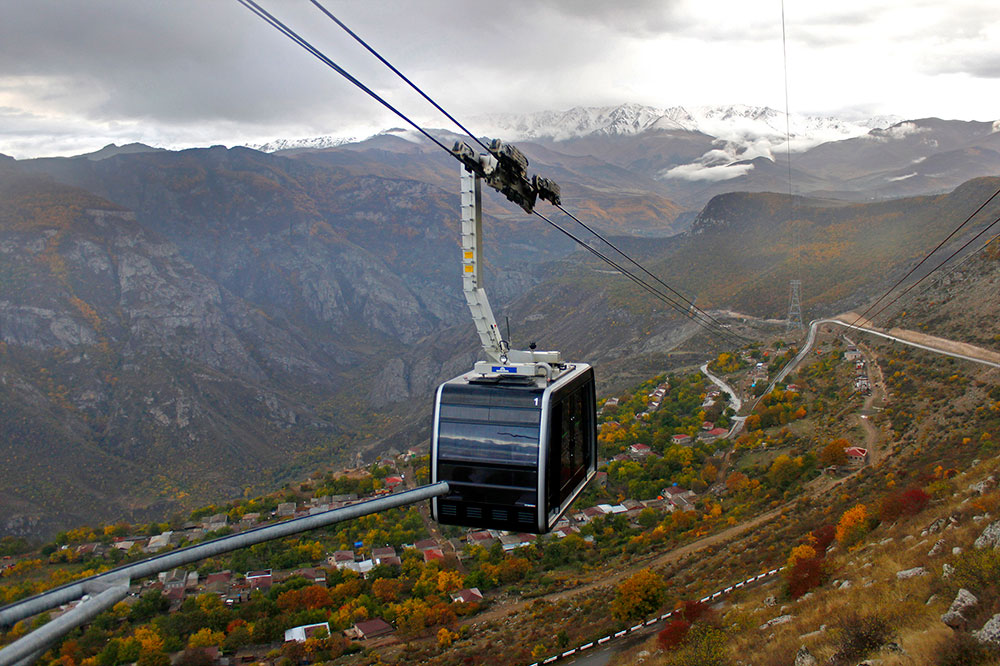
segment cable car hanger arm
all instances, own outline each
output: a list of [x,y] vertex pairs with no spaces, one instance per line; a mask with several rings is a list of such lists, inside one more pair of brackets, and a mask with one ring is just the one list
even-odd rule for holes
[[482,265],[483,251],[482,218],[482,181],[486,183],[531,214],[537,197],[554,202],[560,201],[559,185],[548,179],[536,176],[529,180],[526,174],[527,158],[513,145],[494,140],[490,145],[491,153],[477,156],[471,147],[462,142],[457,142],[451,152],[462,162],[461,183],[463,290],[487,360],[476,364],[475,371],[482,374],[543,375],[551,379],[555,368],[562,364],[561,353],[553,351],[511,351],[507,340],[502,337],[483,285]]

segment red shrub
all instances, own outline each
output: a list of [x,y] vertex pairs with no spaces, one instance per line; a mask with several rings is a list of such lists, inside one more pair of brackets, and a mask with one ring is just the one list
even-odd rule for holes
[[891,522],[904,515],[910,516],[915,515],[924,509],[929,501],[930,497],[925,491],[918,487],[912,487],[885,497],[879,502],[879,519],[884,522]]
[[682,619],[677,619],[670,622],[658,635],[658,644],[661,649],[672,649],[678,646],[685,638],[692,624]]
[[785,572],[785,577],[789,587],[789,594],[792,599],[796,599],[821,584],[823,577],[823,557],[798,560],[793,567]]
[[903,514],[908,515],[915,515],[924,509],[930,500],[930,496],[922,489],[918,487],[913,487],[904,491],[901,495],[900,502]]
[[694,623],[711,610],[708,605],[699,601],[685,601],[680,611],[681,616],[689,623]]
[[834,525],[825,525],[812,531],[811,535],[815,540],[814,548],[818,554],[823,554],[834,540],[836,532]]

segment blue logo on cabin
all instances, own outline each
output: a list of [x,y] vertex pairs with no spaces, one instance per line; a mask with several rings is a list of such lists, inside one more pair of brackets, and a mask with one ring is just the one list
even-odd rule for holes
[[492,372],[499,373],[516,374],[517,371],[515,367],[503,366],[492,366]]

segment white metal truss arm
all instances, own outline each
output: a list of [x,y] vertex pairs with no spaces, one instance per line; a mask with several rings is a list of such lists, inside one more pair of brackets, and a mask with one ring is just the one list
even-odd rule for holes
[[508,343],[502,338],[482,283],[482,262],[483,250],[481,200],[481,181],[479,177],[462,167],[461,172],[462,247],[463,257],[463,290],[485,353],[490,360],[496,362],[505,357],[508,350]]

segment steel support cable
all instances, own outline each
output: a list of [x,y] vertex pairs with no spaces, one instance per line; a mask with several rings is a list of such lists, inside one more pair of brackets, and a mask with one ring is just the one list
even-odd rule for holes
[[418,86],[393,65],[376,50],[328,10],[317,0],[310,0],[321,12],[333,21],[382,63],[406,83],[436,109],[445,116],[475,142],[488,152],[492,152],[488,146],[428,95]]
[[[554,206],[572,219],[585,229],[617,252],[629,262],[685,303],[691,308],[713,322],[719,327],[723,327],[722,323],[705,311],[700,308],[673,288],[633,259],[626,253],[592,227],[585,223],[572,213],[564,208],[560,203]],[[743,342],[751,342],[750,339],[735,333],[729,333]]]
[[603,253],[588,244],[538,211],[533,213],[561,233],[580,245],[606,263],[619,271],[623,275],[661,300],[669,305],[679,313],[690,319],[709,332],[731,343],[734,342],[734,334],[721,327],[714,327],[691,314],[690,309],[685,307],[632,273],[624,267]]
[[452,153],[446,146],[377,93],[361,82],[334,62],[321,51],[260,6],[253,0],[236,0],[256,15],[277,29],[308,52],[381,104],[441,148],[450,154]]
[[[253,0],[236,0],[241,4],[284,34],[289,38],[322,62],[339,73],[367,94],[387,108],[413,127],[443,150],[454,157],[453,153],[437,139],[379,95],[358,80],[286,25],[264,9]],[[436,107],[443,111],[440,106],[435,103],[382,57],[375,54],[380,60],[398,74]],[[739,337],[725,329],[717,321],[721,334],[727,336],[737,344],[741,344],[747,339]],[[593,250],[585,242],[562,229],[537,212],[535,213],[555,226],[588,250]],[[481,145],[484,145],[463,126],[455,121],[469,137]],[[686,308],[682,308],[679,304],[673,303],[672,307],[685,310],[685,315],[702,324],[702,322],[689,314]],[[619,266],[620,271],[634,280],[638,279]],[[701,312],[694,304],[681,297],[685,303]],[[622,253],[627,258],[638,266],[636,262]],[[366,45],[369,51],[375,53],[373,49]],[[660,299],[670,301],[660,294]],[[575,216],[571,216],[578,222],[582,224]],[[651,290],[648,285],[644,285],[647,290]],[[332,14],[325,12],[332,18]],[[656,289],[651,291],[656,294]],[[444,113],[450,118],[450,114]]]
[[0,627],[9,626],[21,620],[59,605],[71,602],[90,592],[94,587],[126,578],[135,580],[218,555],[268,541],[293,535],[394,508],[405,506],[449,493],[447,482],[439,482],[306,516],[259,527],[164,553],[66,584],[31,597],[0,607]]
[[[896,302],[906,294],[930,276],[967,247],[977,240],[994,226],[1000,223],[1000,217],[998,217],[978,233],[927,273],[919,279],[910,285],[899,294],[870,317],[868,321],[871,321]],[[859,317],[852,325],[853,326],[863,317]]]
[[[319,10],[342,29],[415,91],[465,133],[469,138],[477,143],[487,152],[491,152],[490,148],[470,130],[446,110],[363,39],[327,9],[323,5],[319,0],[310,0]],[[721,322],[699,308],[686,298],[649,271],[599,233],[587,225],[561,205],[556,203],[556,207],[649,276],[692,308],[721,327]],[[732,334],[747,343],[751,340],[737,334]]]
[[[1000,189],[998,189],[957,227],[934,248],[929,252],[914,266],[891,287],[870,305],[866,310],[856,317],[851,326],[855,325],[860,321],[894,290],[898,287],[936,252],[963,228],[996,197],[1000,194]],[[886,308],[882,308],[873,317],[882,312]],[[921,278],[916,284],[917,284],[925,278]]]
[[30,663],[43,654],[60,638],[74,629],[90,621],[126,597],[129,589],[129,578],[121,578],[114,581],[105,589],[99,592],[93,590],[90,597],[71,610],[0,649],[0,666],[8,666],[21,663]]

